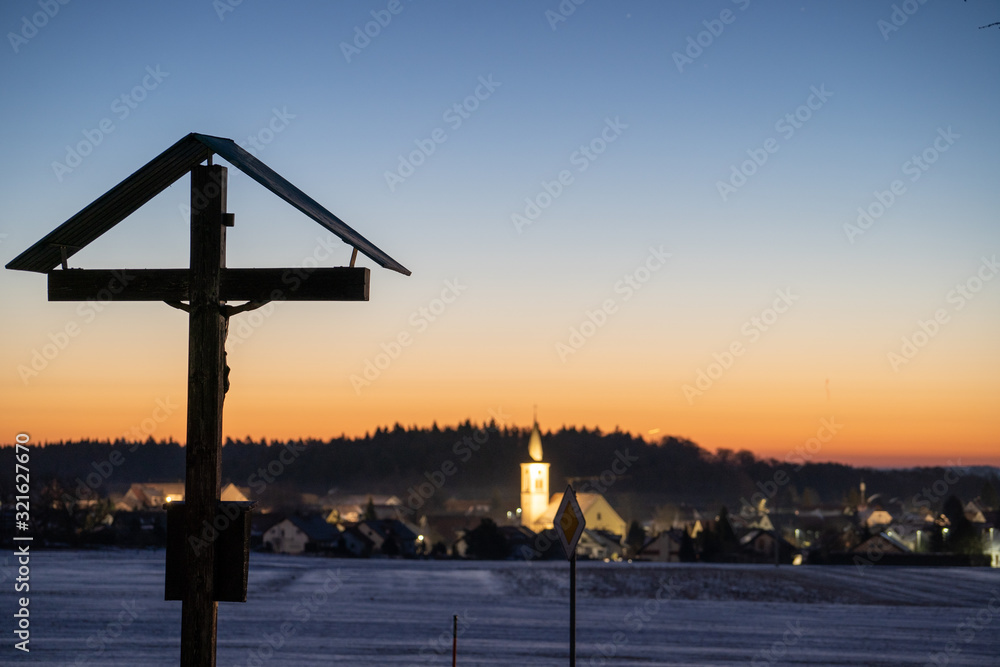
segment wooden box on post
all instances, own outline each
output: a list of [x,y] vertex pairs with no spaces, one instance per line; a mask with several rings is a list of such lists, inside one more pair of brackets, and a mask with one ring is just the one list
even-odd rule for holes
[[[246,602],[251,524],[251,512],[255,502],[219,501],[214,525],[205,529],[200,538],[207,540],[214,539],[215,555],[214,571],[215,585],[213,599],[217,601]],[[199,544],[185,545],[185,502],[171,502],[163,505],[167,512],[167,545],[165,581],[165,600],[182,600],[187,578],[186,554],[192,549],[198,548]]]

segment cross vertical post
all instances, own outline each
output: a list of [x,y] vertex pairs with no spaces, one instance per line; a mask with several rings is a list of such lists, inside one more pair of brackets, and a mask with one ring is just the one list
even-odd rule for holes
[[185,498],[186,508],[185,551],[188,577],[182,603],[181,667],[216,667],[217,608],[215,597],[215,550],[212,530],[206,528],[213,525],[220,493],[221,465],[225,324],[220,297],[222,271],[225,265],[226,167],[211,165],[193,167],[191,174],[191,218],[189,348]]

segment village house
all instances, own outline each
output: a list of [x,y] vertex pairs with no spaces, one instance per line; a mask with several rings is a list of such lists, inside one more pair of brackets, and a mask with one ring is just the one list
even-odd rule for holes
[[329,494],[318,500],[318,505],[326,515],[326,520],[331,523],[355,523],[365,520],[370,503],[376,519],[397,519],[400,511],[403,507],[403,503],[397,496],[373,494],[367,495],[343,495]]
[[343,529],[341,533],[339,545],[339,550],[342,554],[355,557],[367,558],[371,556],[374,548],[374,542],[370,539],[356,526],[348,526]]
[[681,555],[681,550],[685,536],[685,531],[680,528],[674,528],[660,533],[655,537],[647,541],[639,551],[637,555],[638,560],[657,562],[682,562]]
[[887,511],[879,507],[870,507],[857,513],[857,520],[863,525],[870,529],[874,529],[891,525],[893,522],[893,516]]
[[964,508],[964,514],[969,521],[977,526],[977,528],[981,528],[987,521],[983,510],[975,501],[969,501]]
[[506,541],[508,545],[508,559],[520,559],[529,560],[534,558],[537,554],[534,545],[537,534],[523,526],[507,525],[498,527],[499,531]]
[[126,511],[135,511],[145,509],[161,509],[166,502],[170,502],[183,500],[185,486],[183,482],[175,483],[150,483],[146,484],[132,483],[123,497],[115,502],[115,509]]
[[358,523],[356,527],[358,531],[372,543],[372,554],[412,557],[416,555],[416,548],[419,536],[404,523],[396,519],[385,519],[383,520],[368,520]]
[[460,514],[436,514],[422,516],[419,522],[419,529],[424,536],[424,553],[442,554],[452,552],[465,533],[477,526],[482,517],[462,513]]
[[906,554],[911,553],[911,549],[905,544],[886,532],[880,532],[857,545],[852,551],[856,554],[879,558],[886,554]]
[[314,552],[329,551],[337,548],[340,541],[340,532],[337,527],[326,522],[319,515],[313,515],[306,517],[296,515],[284,519],[276,523],[263,533],[262,542],[264,548],[275,553],[298,554],[305,552]]
[[742,537],[739,541],[742,558],[750,562],[791,564],[798,553],[797,549],[775,531],[770,531],[759,529],[753,529]]
[[[704,518],[699,510],[686,504],[678,507],[661,508],[652,523],[652,531],[657,534],[671,529],[684,530],[690,537],[694,538],[704,531]],[[742,520],[738,514],[730,516],[731,525],[736,529]]]
[[577,544],[576,554],[579,559],[608,560],[621,560],[623,548],[620,542],[621,536],[602,530],[588,528],[584,529]]
[[[135,511],[143,509],[162,509],[164,504],[174,502],[183,502],[185,493],[185,484],[181,482],[153,482],[151,483],[132,483],[125,494],[115,502],[115,509],[125,511]],[[220,500],[225,501],[231,501],[248,502],[249,487],[237,487],[234,483],[229,483],[220,490]]]

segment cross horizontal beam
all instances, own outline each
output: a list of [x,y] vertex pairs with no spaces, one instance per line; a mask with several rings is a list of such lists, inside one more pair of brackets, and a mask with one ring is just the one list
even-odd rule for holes
[[[224,301],[369,301],[370,269],[362,267],[328,267],[301,268],[253,268],[221,269],[220,299]],[[114,270],[68,269],[48,272],[48,301],[187,301],[190,294],[190,269],[118,269]]]

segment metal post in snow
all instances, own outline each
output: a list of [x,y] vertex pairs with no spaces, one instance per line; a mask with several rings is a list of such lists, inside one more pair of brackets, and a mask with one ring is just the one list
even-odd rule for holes
[[574,550],[570,557],[570,656],[570,667],[575,667],[576,649],[576,555]]

